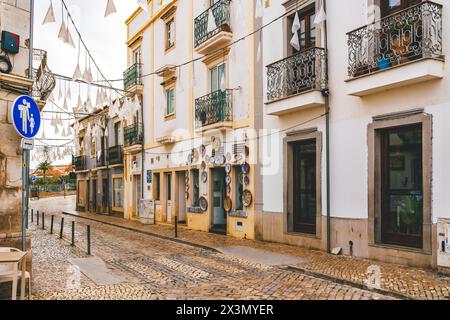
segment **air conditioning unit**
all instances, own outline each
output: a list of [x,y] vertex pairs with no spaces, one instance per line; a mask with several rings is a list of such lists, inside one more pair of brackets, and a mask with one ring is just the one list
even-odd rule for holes
[[438,246],[437,263],[438,267],[443,268],[449,268],[450,272],[450,219],[439,219],[437,228],[438,238]]

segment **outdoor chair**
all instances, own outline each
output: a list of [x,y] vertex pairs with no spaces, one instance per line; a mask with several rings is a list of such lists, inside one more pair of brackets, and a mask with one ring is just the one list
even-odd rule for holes
[[[14,266],[11,264],[4,263],[0,263],[0,283],[5,283],[14,281],[13,280],[14,274]],[[29,288],[28,294],[30,300],[31,298],[32,291],[31,288],[31,275],[29,271],[25,272],[25,279],[28,283],[28,290]],[[21,252],[21,250],[14,248],[4,247],[0,247],[0,252]],[[17,270],[18,278],[19,279],[21,279],[22,273],[21,271]]]

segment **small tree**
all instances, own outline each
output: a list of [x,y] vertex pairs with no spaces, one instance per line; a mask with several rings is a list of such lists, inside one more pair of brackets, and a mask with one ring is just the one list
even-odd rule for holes
[[51,170],[53,169],[53,167],[50,162],[49,163],[46,159],[45,161],[38,164],[37,170],[38,170],[43,173],[44,184],[45,186],[46,180],[46,173]]

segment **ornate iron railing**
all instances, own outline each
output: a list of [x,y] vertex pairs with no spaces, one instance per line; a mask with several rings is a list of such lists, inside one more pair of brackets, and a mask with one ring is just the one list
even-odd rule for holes
[[122,164],[123,162],[123,147],[121,146],[113,146],[115,147],[110,147],[108,152],[109,154],[109,164],[112,165]]
[[142,66],[140,63],[136,63],[128,68],[123,74],[124,82],[124,89],[127,90],[136,85],[142,85]]
[[349,62],[348,73],[351,78],[386,69],[412,61],[424,58],[432,58],[443,59],[442,50],[442,5],[428,1],[424,1],[419,4],[406,9],[375,22],[348,33]]
[[195,118],[196,128],[200,128],[206,126],[226,121],[233,121],[233,109],[232,105],[233,91],[234,90],[228,89],[223,91],[219,90],[199,98],[195,100]]
[[268,101],[272,101],[284,98],[311,90],[321,90],[326,88],[325,71],[325,50],[322,48],[313,47],[300,52],[281,60],[267,66],[267,97]]
[[33,68],[32,73],[34,82],[32,89],[32,94],[33,98],[43,101],[46,101],[55,87],[56,86],[56,82],[55,78],[52,74],[47,64],[47,53],[45,50],[37,49],[33,49]]
[[142,124],[140,123],[135,123],[124,128],[124,145],[125,147],[129,147],[134,145],[138,145],[143,143],[143,135]]
[[[231,0],[220,0],[213,5],[204,12],[197,17],[194,22],[194,30],[195,34],[194,41],[194,46],[197,47],[206,41],[219,33],[223,31],[231,32],[230,23],[230,6]],[[215,19],[215,24],[217,28],[208,32],[208,21],[210,14],[210,10]]]
[[73,157],[72,159],[72,163],[74,166],[76,171],[85,170],[86,168],[86,156],[79,156],[77,157]]

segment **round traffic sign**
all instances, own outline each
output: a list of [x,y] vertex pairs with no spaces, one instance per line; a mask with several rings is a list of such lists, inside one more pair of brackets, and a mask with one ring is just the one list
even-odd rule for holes
[[12,105],[11,111],[12,119],[13,124],[16,130],[22,137],[27,139],[31,139],[35,137],[39,131],[41,123],[41,117],[39,108],[37,104],[34,99],[26,95],[22,95],[17,98]]

